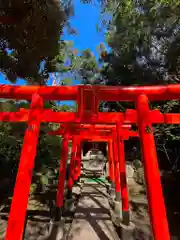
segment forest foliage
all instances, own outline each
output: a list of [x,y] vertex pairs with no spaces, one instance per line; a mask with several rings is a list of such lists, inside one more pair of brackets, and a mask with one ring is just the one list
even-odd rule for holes
[[[39,1],[30,0],[6,1],[0,0],[0,16],[4,16],[8,14],[16,20],[16,24],[0,24],[0,70],[12,83],[16,82],[17,78],[22,78],[26,80],[27,84],[36,84],[45,85],[50,76],[54,74],[53,85],[60,85],[71,84],[73,80],[77,80],[84,84],[97,84],[121,86],[122,85],[147,85],[170,84],[179,83],[180,79],[180,2],[173,0],[113,0],[109,1],[101,0],[97,1],[101,8],[101,21],[97,27],[99,34],[105,34],[106,38],[106,42],[100,44],[97,48],[99,55],[98,60],[94,55],[90,49],[80,51],[73,46],[73,42],[62,40],[63,32],[65,28],[72,34],[76,34],[76,30],[71,26],[69,19],[74,13],[73,5],[72,1],[62,1],[50,0]],[[13,125],[4,123],[0,125],[1,146],[0,157],[2,169],[17,169],[18,160],[23,137],[26,126]],[[169,168],[175,171],[180,170],[179,161],[179,137],[180,127],[168,125],[154,126],[158,153],[161,159],[165,159]],[[36,172],[46,172],[46,165],[54,159],[55,162],[59,161],[59,155],[55,157],[54,153],[59,151],[60,141],[58,137],[52,139],[47,135],[48,130],[52,125],[43,126],[38,149]],[[179,112],[180,106],[179,101],[164,101],[151,104],[151,109],[158,109],[162,112]],[[134,104],[128,103],[110,102],[108,103],[104,102],[101,106],[101,111],[125,111],[126,108],[133,108]],[[5,107],[11,109],[20,107],[14,102],[6,102]],[[47,106],[58,111],[61,109],[56,102]],[[93,1],[83,0],[81,4],[92,4]],[[65,106],[62,111],[72,111],[71,107]],[[17,16],[17,11],[21,11],[22,15]],[[21,101],[20,105],[25,104]]]

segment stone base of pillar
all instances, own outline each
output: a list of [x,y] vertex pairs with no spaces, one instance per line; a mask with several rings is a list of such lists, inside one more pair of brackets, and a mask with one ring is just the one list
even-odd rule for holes
[[128,225],[130,221],[130,211],[122,211],[122,222],[124,225]]
[[63,206],[62,208],[56,207],[54,216],[54,220],[52,221],[57,222],[61,221],[63,210]]
[[135,224],[131,222],[130,221],[129,225],[125,225],[121,223],[120,225],[119,232],[120,234],[119,235],[121,240],[133,240],[137,239],[135,237]]

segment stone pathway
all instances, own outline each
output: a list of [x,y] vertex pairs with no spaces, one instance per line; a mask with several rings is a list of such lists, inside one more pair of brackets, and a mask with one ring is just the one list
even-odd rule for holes
[[108,200],[105,196],[106,190],[105,186],[102,186],[102,184],[90,182],[86,182],[83,187],[83,189],[78,204],[69,235],[67,240],[86,240],[84,239],[93,240],[117,240],[119,239],[110,218],[109,209],[109,205]]

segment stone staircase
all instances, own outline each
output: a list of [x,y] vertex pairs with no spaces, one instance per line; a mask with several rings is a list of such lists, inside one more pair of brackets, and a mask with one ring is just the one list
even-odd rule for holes
[[93,149],[89,151],[88,152],[85,156],[82,157],[82,162],[83,168],[82,166],[83,174],[84,174],[88,177],[93,176],[100,176],[104,175],[106,164],[107,159],[105,157],[100,150]]

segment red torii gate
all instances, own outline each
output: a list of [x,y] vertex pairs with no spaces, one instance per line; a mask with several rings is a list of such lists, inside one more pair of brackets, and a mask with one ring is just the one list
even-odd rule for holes
[[[79,124],[67,125],[67,124],[61,126],[58,130],[49,132],[50,135],[63,135],[67,133],[71,136],[72,140],[72,157],[70,165],[70,178],[68,181],[68,187],[70,197],[71,195],[73,182],[77,180],[80,176],[81,168],[81,159],[78,147],[83,140],[98,141],[108,142],[109,150],[110,148],[109,155],[109,173],[110,179],[113,185],[115,184],[116,194],[116,201],[119,202],[122,198],[122,207],[123,223],[129,226],[129,207],[128,192],[126,180],[125,162],[124,145],[124,140],[128,140],[130,136],[131,137],[137,137],[138,133],[134,131],[130,131],[131,125],[123,125],[119,128],[121,136],[121,140],[118,145],[115,141],[116,137],[116,125],[95,125]],[[63,203],[63,199],[58,199],[65,197],[63,196],[65,177],[65,173],[59,175],[59,185],[57,195],[57,202]],[[118,152],[118,147],[119,145],[119,154],[118,158],[115,152],[114,156],[117,160],[113,163],[113,154],[112,150],[113,150],[112,144],[114,144],[114,151]],[[75,160],[73,159],[76,158],[74,154],[77,148],[78,156],[76,163],[74,165]],[[63,166],[65,166],[66,159],[60,159],[64,162]],[[61,172],[66,170],[61,168]],[[116,181],[114,181],[114,172],[115,176]],[[63,204],[60,204],[61,209]],[[121,185],[119,180],[121,179]],[[121,197],[119,196],[121,192]],[[58,193],[61,192],[61,194]]]
[[[0,121],[17,122],[28,122],[28,127],[25,134],[24,143],[22,149],[20,161],[9,218],[6,236],[6,240],[18,240],[22,239],[23,230],[29,191],[34,163],[39,132],[41,122],[71,123],[110,124],[137,124],[139,130],[147,189],[147,193],[150,217],[154,238],[158,240],[162,239],[166,240],[170,239],[161,183],[153,134],[152,124],[180,124],[180,114],[161,114],[158,110],[150,111],[148,100],[152,101],[180,99],[180,84],[173,85],[158,86],[128,87],[94,86],[55,87],[24,86],[26,87],[16,86],[0,85],[0,97],[5,98],[31,100],[31,105],[29,110],[21,110],[15,113],[4,112],[0,114]],[[100,101],[132,101],[136,103],[136,110],[129,110],[124,113],[98,113],[98,105]],[[78,102],[78,113],[66,113],[54,112],[51,110],[43,110],[43,100],[73,100]]]

